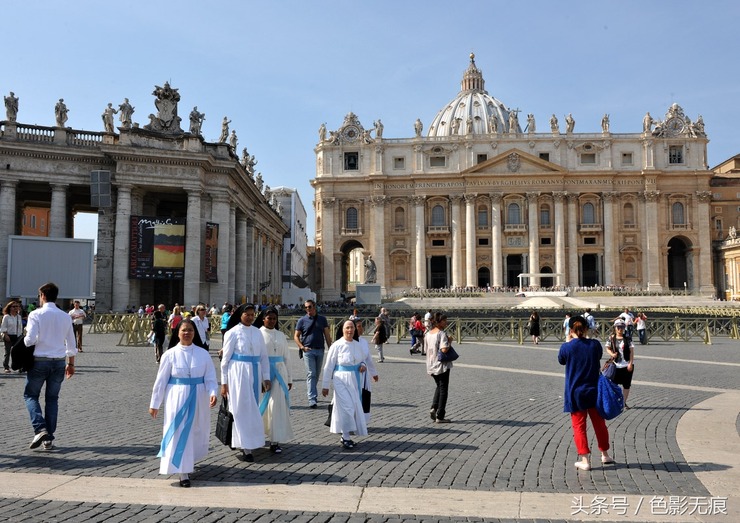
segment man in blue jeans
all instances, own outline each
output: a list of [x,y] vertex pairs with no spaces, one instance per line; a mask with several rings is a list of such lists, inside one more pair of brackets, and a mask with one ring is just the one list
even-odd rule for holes
[[[58,412],[58,399],[62,383],[65,377],[69,380],[75,372],[74,362],[77,351],[76,341],[70,316],[55,305],[59,290],[55,283],[47,283],[39,288],[39,300],[40,306],[29,314],[24,343],[28,346],[35,345],[33,369],[28,370],[24,392],[25,402],[35,434],[30,445],[31,450],[43,445],[44,450],[52,450]],[[45,398],[45,412],[42,413],[39,397],[44,384],[46,385]]]
[[307,392],[309,407],[313,409],[317,408],[317,384],[322,366],[325,348],[331,346],[332,341],[328,323],[325,317],[318,315],[315,301],[307,300],[304,305],[307,314],[299,319],[296,325],[294,336],[294,340],[302,354],[307,373]]

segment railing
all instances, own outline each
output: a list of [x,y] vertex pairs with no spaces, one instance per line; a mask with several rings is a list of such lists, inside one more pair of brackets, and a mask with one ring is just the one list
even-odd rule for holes
[[449,234],[449,226],[428,226],[427,229],[427,234]]
[[22,124],[16,124],[17,140],[44,143],[53,143],[54,139],[54,127],[31,126]]
[[341,230],[341,234],[343,235],[354,236],[358,236],[362,234],[362,229],[358,228],[342,228]]
[[580,224],[579,228],[581,232],[597,232],[602,230],[602,225],[600,224]]
[[526,231],[527,229],[527,225],[525,224],[514,224],[506,223],[504,226],[504,232]]
[[69,131],[67,135],[67,145],[90,147],[102,144],[103,140],[103,133],[99,132],[79,131]]

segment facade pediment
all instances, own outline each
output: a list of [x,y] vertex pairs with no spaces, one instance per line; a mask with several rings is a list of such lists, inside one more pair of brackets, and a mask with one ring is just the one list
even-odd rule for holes
[[511,175],[512,173],[521,174],[541,174],[545,173],[558,174],[565,174],[567,170],[558,165],[515,148],[507,151],[465,170],[460,174],[490,174]]

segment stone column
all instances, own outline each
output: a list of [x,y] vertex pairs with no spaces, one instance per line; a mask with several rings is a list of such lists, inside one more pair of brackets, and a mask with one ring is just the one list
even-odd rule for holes
[[67,231],[67,215],[66,211],[67,207],[67,194],[68,184],[51,184],[51,205],[49,222],[49,237],[56,238],[65,238]]
[[451,211],[452,265],[451,271],[452,275],[452,287],[456,288],[463,286],[461,260],[462,255],[461,234],[461,210],[460,206],[462,198],[462,195],[454,195],[450,197],[451,203]]
[[247,219],[245,214],[239,212],[236,216],[235,253],[235,273],[234,278],[235,286],[232,298],[234,303],[238,303],[240,298],[247,295]]
[[[539,192],[530,192],[526,194],[528,205],[528,233],[529,247],[528,251],[529,255],[529,273],[538,273],[540,269],[539,264],[539,237],[538,214],[538,206]],[[530,286],[536,287],[540,286],[540,276],[530,276]]]
[[555,272],[557,275],[555,281],[557,286],[564,286],[566,282],[565,243],[565,234],[564,201],[567,195],[567,192],[553,192],[554,202],[554,221],[555,249]]
[[425,248],[426,242],[425,207],[425,196],[415,195],[411,200],[415,210],[415,270],[414,285],[421,289],[427,288],[427,272]]
[[610,285],[616,284],[615,271],[615,267],[619,265],[618,260],[618,250],[615,251],[615,245],[618,237],[615,233],[614,208],[613,201],[620,196],[616,193],[606,192],[602,194],[603,201],[604,251],[604,272],[603,285]]
[[[97,311],[104,313],[114,308],[112,300],[114,275],[113,268],[116,219],[116,211],[112,208],[99,208],[98,214],[97,249],[95,264],[95,300]],[[111,202],[116,206],[115,197]]]
[[387,257],[386,250],[386,240],[388,237],[385,226],[385,207],[388,197],[380,195],[371,197],[372,219],[372,228],[373,250],[372,255],[376,265],[376,282],[381,285],[381,293],[385,294],[385,289],[390,282],[390,275],[385,272],[385,262]]
[[568,270],[569,268],[567,285],[574,287],[579,286],[579,275],[580,259],[578,249],[578,232],[579,222],[577,206],[578,202],[578,194],[572,193],[567,193],[568,205]]
[[501,222],[501,209],[502,193],[490,193],[491,203],[491,223],[492,227],[491,231],[492,249],[492,287],[503,287],[503,275],[504,271],[502,253],[502,242],[503,240]]
[[228,292],[229,274],[229,266],[231,257],[233,251],[229,248],[232,241],[231,214],[229,196],[225,194],[212,194],[211,214],[213,222],[219,224],[217,267],[218,282],[210,284],[209,302],[221,304],[231,298]]
[[321,201],[321,236],[322,246],[321,260],[322,264],[321,279],[322,288],[318,299],[322,301],[332,301],[338,299],[340,294],[338,289],[334,286],[335,276],[335,264],[334,260],[335,248],[334,236],[336,232],[334,216],[336,199],[332,198],[323,198]]
[[475,206],[477,194],[465,194],[466,228],[465,240],[466,248],[466,286],[472,288],[478,286],[476,264],[477,266],[476,253],[476,211]]
[[246,302],[254,302],[255,295],[257,291],[255,282],[256,278],[255,273],[255,232],[254,219],[247,216],[246,225],[246,236],[245,241],[246,259],[246,263],[244,267],[245,275],[245,298]]
[[131,198],[132,187],[128,185],[117,185],[117,199],[115,223],[115,230],[113,264],[113,293],[111,309],[115,312],[122,312],[130,305],[129,265]]
[[712,195],[711,191],[696,191],[697,203],[697,219],[696,230],[699,231],[699,270],[695,272],[699,277],[697,282],[695,277],[695,283],[698,287],[699,292],[704,296],[715,296],[716,291],[712,281],[712,260],[710,231],[711,231],[709,206],[711,201]]
[[[3,238],[0,242],[0,281],[6,281],[6,286],[3,287],[0,295],[4,296],[7,288],[8,236],[16,234],[16,191],[17,181],[8,181],[4,180],[0,182],[0,238]],[[3,305],[8,302],[3,301]]]
[[233,202],[230,205],[230,221],[229,229],[231,233],[229,236],[229,253],[228,272],[227,295],[227,300],[233,303],[236,288],[235,284],[236,260],[236,208]]
[[200,300],[200,284],[202,277],[201,265],[202,237],[201,204],[201,191],[198,189],[190,189],[188,192],[188,198],[186,220],[186,243],[184,277],[184,304],[188,305],[193,304],[197,304]]
[[[646,220],[644,226],[646,241],[647,270],[646,277],[648,291],[662,291],[662,287],[660,276],[661,247],[659,243],[658,228],[659,224],[658,211],[658,201],[660,197],[660,191],[645,191],[644,194],[646,201]],[[707,228],[707,236],[709,231]]]

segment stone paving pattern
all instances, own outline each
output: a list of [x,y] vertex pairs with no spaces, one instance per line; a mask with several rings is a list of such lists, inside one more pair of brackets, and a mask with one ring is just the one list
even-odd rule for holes
[[[568,415],[562,412],[563,369],[556,360],[558,344],[466,343],[456,347],[462,356],[451,375],[448,415],[455,423],[437,426],[427,417],[434,386],[419,355],[410,356],[407,345],[387,344],[385,364],[378,364],[380,380],[373,393],[373,416],[368,437],[357,439],[359,446],[351,452],[342,450],[336,436],[325,425],[327,398],[317,410],[307,409],[303,365],[296,355],[291,362],[295,384],[291,397],[296,441],[284,444],[284,453],[276,458],[265,449],[255,451],[256,463],[242,463],[212,436],[212,451],[192,476],[195,481],[277,484],[307,483],[389,487],[588,494],[676,494],[702,496],[710,495],[685,462],[675,438],[677,421],[688,408],[714,395],[712,391],[681,389],[669,385],[739,389],[736,367],[689,363],[680,359],[738,363],[736,340],[715,339],[712,346],[681,342],[662,342],[637,347],[637,362],[630,404],[634,408],[608,423],[617,467],[603,468],[598,464],[590,473],[578,472],[573,466],[576,456]],[[76,377],[63,383],[55,452],[28,451],[32,432],[22,397],[24,378],[18,374],[0,376],[0,402],[5,406],[0,431],[0,471],[131,478],[159,478],[157,453],[163,421],[150,419],[147,409],[156,370],[152,348],[115,346],[121,335],[85,334],[86,352],[78,356]],[[165,507],[4,499],[0,488],[0,514],[12,520],[77,521],[452,521],[408,515],[387,516]],[[558,373],[554,376],[505,372],[488,367]],[[666,387],[641,385],[639,381],[665,383]],[[479,517],[453,521],[482,521]],[[640,359],[641,355],[666,359]]]

